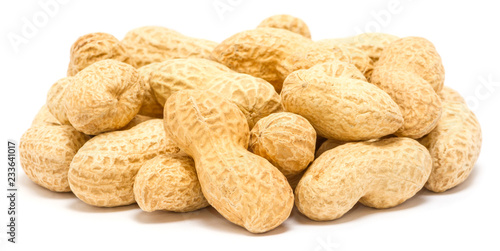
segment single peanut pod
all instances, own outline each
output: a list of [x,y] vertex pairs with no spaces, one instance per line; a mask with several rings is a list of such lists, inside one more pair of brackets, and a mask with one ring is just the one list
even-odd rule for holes
[[85,203],[95,206],[104,207],[112,207],[132,204],[135,202],[133,188],[135,176],[143,164],[150,159],[162,154],[173,153],[179,152],[179,147],[165,135],[162,119],[153,119],[142,123],[128,130],[123,130],[110,132],[97,135],[88,141],[78,152],[74,157],[71,163],[68,178],[71,189],[76,196]]
[[260,120],[250,132],[250,139],[249,150],[254,153],[266,159],[276,167],[287,177],[292,177],[302,172],[314,160],[314,156],[316,137],[316,132],[310,123],[304,118],[296,114],[285,112],[281,112],[272,114]]
[[147,26],[130,30],[125,36],[121,42],[131,56],[134,63],[134,66],[138,68],[155,62],[161,62],[168,59],[179,58],[197,57],[200,58],[209,58],[211,52],[217,43],[209,40],[194,38],[186,36],[176,31],[162,27],[156,26]]
[[397,206],[413,196],[423,187],[432,169],[432,159],[427,149],[413,139],[395,137],[372,142],[363,142],[347,143],[325,152],[310,166],[300,181],[295,191],[295,203],[299,211],[311,219],[319,221],[332,220],[339,218],[351,209],[358,201],[367,206],[377,208],[387,208]]
[[165,126],[168,135],[177,143],[179,147],[194,159],[196,169],[203,193],[208,202],[222,215],[230,221],[245,228],[252,233],[261,233],[274,229],[289,217],[293,204],[293,193],[284,175],[275,167],[265,159],[247,151],[249,136],[249,128],[243,113],[232,103],[210,91],[180,91],[171,96],[166,103],[164,116]]
[[282,14],[280,15],[274,15],[267,18],[262,21],[256,28],[275,28],[288,30],[292,32],[296,33],[308,38],[312,38],[311,37],[310,31],[307,25],[302,19],[289,15]]
[[[356,79],[341,77],[333,77],[314,69],[296,71],[289,75],[285,81],[283,90],[281,94],[283,107],[287,111],[301,115],[311,123],[321,137],[343,141],[352,141],[374,139],[396,132],[404,124],[399,108],[389,95],[372,84]],[[317,67],[321,69],[322,65]]]
[[108,131],[120,129],[129,123],[138,112],[142,104],[145,88],[144,82],[135,69],[129,65],[115,60],[104,60],[95,63],[81,71],[73,78],[72,84],[68,85],[64,93],[64,103],[67,117],[70,123],[78,130],[87,134],[93,135]]
[[443,192],[460,184],[467,179],[473,168],[478,158],[480,152],[482,141],[481,127],[475,115],[462,100],[461,96],[450,88],[445,87],[443,90],[443,113],[435,129],[419,141],[428,148],[433,160],[433,168],[425,187],[434,192]]
[[185,154],[162,154],[145,162],[140,169],[135,178],[134,189],[134,193],[135,199],[142,210],[149,212],[160,210],[179,212],[189,212],[203,208],[209,205],[203,194],[197,177],[193,159]]
[[52,85],[47,94],[47,98],[46,103],[47,107],[51,113],[61,124],[70,125],[70,123],[66,113],[65,105],[64,100],[65,96],[65,92],[68,86],[72,83],[73,79],[72,77],[67,77],[60,79]]
[[428,83],[423,79],[414,73],[406,71],[387,71],[376,67],[371,78],[373,84],[377,86],[391,96],[391,97],[398,105],[401,111],[404,121],[403,125],[396,133],[396,135],[417,139],[427,134],[435,128],[439,120],[442,111],[440,98]]
[[72,159],[80,148],[90,137],[78,131],[71,126],[67,125],[45,124],[34,124],[21,137],[19,147],[21,166],[26,174],[32,181],[41,186],[52,191],[59,192],[67,192],[71,191],[68,182],[68,172]]
[[355,36],[338,39],[333,39],[337,42],[341,44],[346,44],[357,48],[363,51],[372,59],[373,63],[377,62],[385,47],[394,41],[399,39],[399,37],[390,34],[382,33],[363,33]]
[[31,127],[32,127],[36,125],[61,125],[61,124],[50,112],[47,107],[47,105],[43,105],[37,113],[35,117],[32,122]]
[[235,103],[241,110],[244,114],[250,127],[253,127],[258,120],[274,112],[282,111],[282,109],[279,96],[274,89],[272,85],[262,79],[245,74],[235,72],[223,65],[211,60],[190,58],[191,59],[175,59],[165,61],[159,64],[158,70],[152,73],[149,82],[158,100],[162,105],[173,94],[181,90],[187,90],[191,89],[202,90],[210,90],[227,99]]
[[78,38],[72,46],[70,53],[70,62],[68,67],[67,76],[73,76],[88,66],[96,62],[107,59],[112,59],[127,63],[132,65],[131,59],[119,40],[112,35],[105,33],[90,33]]
[[441,58],[433,44],[425,38],[417,37],[406,37],[397,40],[386,46],[377,63],[376,68],[389,72],[396,71],[410,72],[416,74],[430,84],[436,93],[440,92],[444,83],[445,73]]
[[163,105],[159,103],[156,99],[154,92],[149,83],[150,79],[152,73],[158,70],[159,66],[159,63],[153,63],[139,68],[138,71],[140,76],[143,77],[145,88],[144,97],[142,105],[138,113],[140,115],[159,118],[163,118]]
[[257,28],[257,29],[240,32],[228,38],[213,49],[211,56],[212,59],[225,65],[235,71],[248,74],[265,80],[272,84],[278,93],[281,91],[283,80],[292,72],[283,66],[283,62],[294,53],[299,48],[314,43],[310,39],[290,31],[282,29],[270,28]]

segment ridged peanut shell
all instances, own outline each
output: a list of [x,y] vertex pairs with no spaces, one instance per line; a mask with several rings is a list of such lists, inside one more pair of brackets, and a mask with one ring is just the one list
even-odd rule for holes
[[149,83],[150,79],[152,73],[158,70],[159,63],[154,63],[141,67],[138,70],[139,74],[143,79],[145,87],[144,97],[143,102],[139,111],[138,114],[141,115],[159,118],[163,118],[163,105],[159,103],[156,99],[154,92]]
[[266,28],[264,27],[272,28],[276,28],[288,30],[292,32],[296,33],[308,38],[312,38],[311,37],[310,31],[307,25],[302,19],[290,15],[283,14],[279,15],[274,15],[267,18],[262,21],[258,26],[258,28]]
[[377,63],[376,67],[388,71],[403,71],[415,73],[429,84],[431,85],[435,92],[440,92],[444,84],[445,72],[441,58],[433,44],[425,38],[417,37],[406,37],[394,41],[387,46],[386,46]]
[[52,191],[61,192],[67,192],[71,191],[68,182],[68,173],[72,159],[80,148],[90,137],[78,131],[71,126],[67,125],[43,124],[35,124],[24,133],[21,138],[19,147],[21,166],[28,177],[37,184]]
[[287,111],[301,115],[311,123],[321,137],[343,141],[352,141],[374,139],[396,132],[404,124],[399,108],[389,95],[372,84],[357,79],[332,77],[326,74],[321,74],[317,71],[300,70],[294,72],[288,76],[284,83],[281,95],[283,107]]
[[283,81],[291,71],[283,66],[283,62],[301,47],[312,43],[313,41],[303,36],[287,30],[274,28],[257,28],[257,29],[240,32],[228,38],[215,47],[211,55],[212,59],[225,65],[235,71],[248,74],[265,80],[272,84],[278,93],[281,91]]
[[176,58],[186,58],[190,57],[209,58],[211,52],[217,43],[212,41],[186,36],[176,31],[162,27],[156,26],[147,26],[130,30],[121,41],[134,62],[134,66],[138,68],[155,62],[161,62],[165,60]]
[[286,112],[281,112],[272,114],[260,120],[250,132],[250,139],[249,150],[258,155],[265,158],[280,170],[287,178],[301,173],[314,159],[314,155],[316,139],[316,134],[315,130],[307,120],[299,115]]
[[112,207],[132,204],[135,202],[133,190],[134,180],[137,173],[145,162],[161,154],[174,153],[179,152],[179,147],[165,135],[162,119],[153,119],[142,123],[128,130],[115,131],[97,135],[87,142],[78,152],[71,163],[68,178],[71,189],[76,196],[84,202],[93,206],[106,207]]
[[210,91],[180,91],[170,97],[165,106],[164,122],[167,133],[179,146],[185,152],[193,158],[203,193],[208,202],[222,215],[230,221],[245,228],[252,233],[260,233],[268,231],[278,226],[287,219],[293,206],[293,193],[284,175],[275,167],[265,159],[247,151],[249,136],[249,129],[243,113],[232,103]]
[[[450,95],[444,94],[443,109],[443,113],[435,129],[419,141],[428,148],[433,159],[433,168],[425,187],[430,190],[436,192],[443,192],[460,184],[467,179],[473,168],[478,158],[481,149],[482,139],[481,127],[474,113],[469,109],[465,103],[460,100],[455,100],[461,96],[455,92]],[[444,90],[448,89],[445,86]]]
[[72,46],[70,52],[70,62],[68,67],[67,76],[73,76],[88,66],[96,62],[107,59],[112,59],[131,64],[133,64],[127,52],[118,39],[111,35],[106,33],[102,33],[92,33],[79,37]]
[[403,125],[396,133],[396,135],[417,139],[427,134],[436,127],[442,111],[440,98],[429,84],[423,79],[416,74],[408,71],[386,71],[385,69],[375,68],[371,78],[371,83],[377,86],[390,95],[393,100],[397,103],[401,111],[404,121]]
[[383,33],[379,33],[373,32],[375,33],[363,33],[355,36],[338,39],[334,39],[339,43],[346,44],[353,46],[363,51],[372,59],[374,63],[377,62],[385,47],[394,41],[399,39],[399,37],[389,34]]
[[358,201],[367,206],[377,208],[387,208],[397,206],[413,196],[423,187],[432,169],[432,159],[427,149],[413,139],[395,137],[372,142],[365,142],[347,143],[325,152],[308,168],[295,190],[295,203],[299,211],[311,219],[319,221],[332,220],[339,218],[351,209]]
[[66,114],[71,124],[78,130],[87,134],[93,135],[122,128],[137,114],[142,104],[145,88],[144,82],[136,70],[131,66],[115,60],[104,60],[95,63],[81,71],[74,77],[72,82],[65,91],[64,100]]
[[60,79],[52,85],[47,94],[47,98],[46,103],[47,107],[53,116],[62,124],[70,125],[70,123],[66,113],[65,102],[65,92],[68,86],[72,84],[73,78],[71,77],[67,77]]
[[134,195],[137,202],[142,210],[149,212],[160,210],[179,212],[188,212],[200,209],[209,205],[202,192],[197,176],[193,159],[185,154],[162,154],[145,162],[140,169],[136,176],[134,186]]
[[32,122],[31,127],[35,126],[36,125],[61,125],[60,123],[50,112],[47,107],[47,105],[43,105],[39,110],[35,116],[35,117]]

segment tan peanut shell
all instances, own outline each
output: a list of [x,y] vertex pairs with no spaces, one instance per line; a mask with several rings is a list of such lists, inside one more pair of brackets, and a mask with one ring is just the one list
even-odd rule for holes
[[149,120],[156,119],[153,117],[151,117],[137,114],[125,127],[118,129],[121,130],[127,130],[132,128],[139,124]]
[[115,60],[104,60],[95,63],[81,71],[74,77],[72,83],[67,88],[64,93],[64,101],[66,113],[70,123],[78,130],[87,134],[93,135],[122,128],[137,114],[142,104],[145,86],[143,81],[136,69],[129,65]]
[[68,178],[71,189],[76,196],[87,204],[102,207],[112,207],[132,204],[135,202],[133,190],[134,178],[144,162],[161,154],[176,153],[179,149],[174,142],[169,139],[165,134],[162,119],[153,119],[142,123],[128,130],[115,131],[97,135],[87,142],[78,152],[74,157],[71,163]]
[[399,108],[389,95],[375,86],[362,80],[344,77],[351,74],[336,73],[341,77],[332,76],[322,72],[318,69],[324,69],[324,66],[316,66],[308,70],[302,70],[296,71],[289,75],[285,81],[281,95],[283,107],[287,111],[301,115],[311,123],[321,137],[343,141],[352,141],[374,139],[396,132],[404,124]]
[[218,43],[203,39],[188,37],[176,31],[162,27],[156,26],[146,26],[130,30],[125,36],[121,42],[131,56],[135,67],[141,67],[156,62],[160,62],[168,59],[179,58],[197,57],[202,58],[209,58],[211,52]]
[[264,27],[272,28],[276,28],[288,30],[292,32],[296,33],[308,38],[312,38],[311,37],[310,31],[307,25],[302,19],[290,15],[283,14],[279,15],[274,15],[267,18],[262,21],[258,26],[258,28],[266,28]]
[[65,100],[65,92],[68,86],[72,83],[73,79],[72,77],[67,77],[60,79],[52,85],[47,94],[47,98],[46,103],[48,109],[58,121],[62,124],[70,125],[70,123],[66,113],[65,103],[64,98]]
[[28,177],[37,184],[52,191],[59,192],[67,192],[71,191],[68,182],[68,171],[72,160],[74,156],[80,148],[90,137],[78,131],[71,126],[41,123],[36,123],[23,134],[21,138],[19,147],[21,166]]
[[134,189],[134,193],[135,199],[142,210],[149,212],[157,210],[162,210],[178,212],[187,212],[197,210],[205,207],[209,205],[203,194],[197,177],[193,159],[185,154],[162,154],[145,162],[140,169],[135,178]]
[[363,51],[371,58],[374,63],[377,62],[381,54],[385,47],[394,41],[399,39],[399,37],[389,34],[383,33],[379,33],[373,32],[375,33],[363,33],[355,36],[338,39],[332,39],[339,43],[348,45],[353,46]]
[[287,178],[301,173],[314,159],[314,155],[316,138],[316,134],[315,130],[307,120],[299,115],[286,112],[282,112],[272,114],[260,120],[253,128],[250,133],[250,139],[249,150],[254,153],[266,159],[281,171]]
[[443,86],[443,89],[438,94],[442,102],[447,102],[447,101],[463,103],[465,104],[466,102],[465,100],[458,92],[447,86]]
[[376,66],[380,71],[402,71],[414,73],[430,84],[437,93],[441,91],[444,83],[445,73],[441,58],[433,44],[425,38],[417,37],[406,37],[404,38],[398,39],[386,46],[377,63]]
[[163,118],[163,105],[159,103],[156,99],[154,92],[149,83],[151,75],[154,71],[157,71],[160,63],[153,63],[139,68],[138,71],[140,76],[143,77],[145,88],[144,97],[143,102],[138,114],[153,117],[159,118]]
[[232,103],[210,91],[180,91],[171,96],[166,103],[164,116],[165,126],[168,135],[177,143],[179,147],[194,159],[196,169],[203,193],[208,202],[222,215],[230,221],[245,228],[252,233],[261,233],[274,229],[289,217],[293,204],[293,193],[284,175],[275,167],[265,159],[247,151],[249,136],[249,128],[243,113]]
[[472,170],[480,152],[482,140],[481,128],[475,115],[462,100],[457,98],[461,96],[450,88],[444,87],[443,102],[443,113],[438,123],[436,128],[419,141],[428,148],[433,160],[433,168],[425,187],[430,190],[436,192],[443,192],[460,184],[467,179]]
[[322,143],[316,152],[315,157],[315,158],[319,158],[320,155],[329,150],[344,144],[347,143],[341,141],[330,139],[328,139]]
[[320,51],[325,51],[325,50],[334,52],[338,51],[343,53],[332,54],[335,56],[333,57],[329,56],[325,58],[326,53],[321,54],[316,61],[312,60],[307,60],[311,63],[305,67],[300,69],[306,69],[310,67],[320,63],[324,63],[332,60],[336,60],[348,62],[356,66],[360,72],[364,74],[365,76],[369,76],[373,70],[374,65],[372,59],[362,50],[350,45],[346,44],[340,44],[336,41],[332,39],[324,39],[315,42],[313,47]]
[[31,127],[35,126],[36,125],[61,125],[61,124],[50,112],[47,107],[47,105],[43,105],[39,110],[35,116],[35,117],[32,122]]
[[325,152],[308,168],[295,190],[295,203],[299,211],[311,219],[320,221],[337,219],[350,210],[358,201],[367,206],[377,208],[387,208],[397,206],[413,196],[423,187],[432,169],[432,159],[427,149],[413,139],[395,137],[372,142],[365,142],[347,143]]
[[127,63],[132,65],[131,59],[119,40],[112,35],[105,33],[91,33],[86,35],[79,37],[76,42],[72,45],[70,53],[70,62],[68,67],[67,76],[73,76],[88,66],[96,62],[107,59],[112,59]]
[[336,61],[340,61],[350,63],[351,59],[349,52],[345,47],[341,46],[323,46],[315,42],[316,43],[307,44],[301,47],[298,47],[293,54],[290,54],[282,63],[283,67],[290,73],[297,70],[304,69],[308,69],[314,66],[322,63],[326,63]]
[[274,89],[272,85],[262,79],[245,74],[238,73],[231,70],[225,66],[216,62],[204,59],[188,58],[190,59],[176,59],[164,61],[158,65],[158,70],[152,73],[149,81],[158,101],[162,104],[173,94],[181,90],[187,90],[191,89],[202,90],[210,90],[227,99],[235,103],[244,114],[250,127],[253,127],[258,120],[274,112],[282,111],[282,109],[279,96]]
[[215,47],[211,55],[212,59],[225,65],[235,71],[248,74],[265,80],[272,84],[278,93],[281,91],[282,84],[287,75],[292,72],[283,66],[285,59],[293,55],[298,48],[314,43],[310,39],[290,31],[282,29],[270,28],[257,28],[257,29],[240,32],[228,38]]
[[429,133],[437,124],[442,112],[441,103],[440,99],[431,86],[423,79],[416,74],[408,71],[387,71],[376,68],[371,77],[372,83],[390,95],[393,100],[397,103],[401,111],[404,121],[403,125],[396,133],[396,135],[417,139]]

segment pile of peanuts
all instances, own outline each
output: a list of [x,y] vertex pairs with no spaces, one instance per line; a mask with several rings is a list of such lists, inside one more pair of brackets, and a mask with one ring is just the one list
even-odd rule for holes
[[82,202],[99,207],[114,207],[137,203],[142,210],[149,212],[157,210],[188,212],[211,206],[228,220],[256,234],[274,229],[288,218],[294,206],[310,220],[325,221],[340,218],[357,203],[376,208],[394,207],[409,199],[424,187],[432,192],[443,192],[460,184],[468,177],[479,155],[482,138],[479,122],[457,92],[444,85],[444,70],[441,59],[432,43],[421,37],[399,37],[381,33],[366,33],[351,37],[312,41],[307,26],[301,19],[287,15],[276,15],[266,19],[254,29],[238,33],[219,43],[185,36],[167,28],[151,26],[130,30],[121,41],[108,33],[93,33],[82,36],[72,45],[67,76],[54,83],[47,94],[47,101],[21,139],[20,150],[21,164],[28,177],[40,186],[55,192],[73,192]]

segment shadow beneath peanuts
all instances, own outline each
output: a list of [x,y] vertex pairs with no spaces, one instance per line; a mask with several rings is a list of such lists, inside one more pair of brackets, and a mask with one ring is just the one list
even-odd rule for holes
[[136,221],[142,224],[157,224],[175,222],[189,220],[197,219],[201,219],[209,217],[208,213],[205,208],[194,211],[182,213],[182,212],[159,211],[147,212],[140,210],[134,217]]
[[77,197],[71,192],[57,192],[51,191],[43,187],[38,185],[32,181],[24,174],[25,175],[19,175],[18,183],[17,185],[20,190],[27,191],[34,194],[38,197],[53,199],[74,199]]
[[215,230],[227,233],[233,233],[238,235],[242,235],[254,237],[260,237],[271,236],[280,234],[285,233],[288,229],[287,225],[288,219],[279,226],[274,229],[264,233],[255,234],[248,231],[244,228],[233,223],[227,220],[212,207],[208,207],[206,210],[211,214],[205,220],[204,218],[203,224],[209,226]]
[[130,210],[134,210],[139,208],[137,204],[128,205],[124,206],[112,207],[98,207],[90,205],[87,204],[82,201],[78,200],[73,201],[75,202],[70,203],[68,207],[72,210],[85,213],[109,213],[125,211]]
[[346,223],[370,215],[375,214],[388,213],[396,211],[404,210],[416,207],[426,202],[425,196],[421,196],[429,191],[423,189],[414,196],[403,203],[397,206],[391,208],[383,209],[378,209],[365,206],[358,202],[357,204],[341,217],[337,219],[329,221],[315,221],[308,218],[304,215],[297,209],[294,216],[298,223],[302,224],[311,225],[332,225]]

